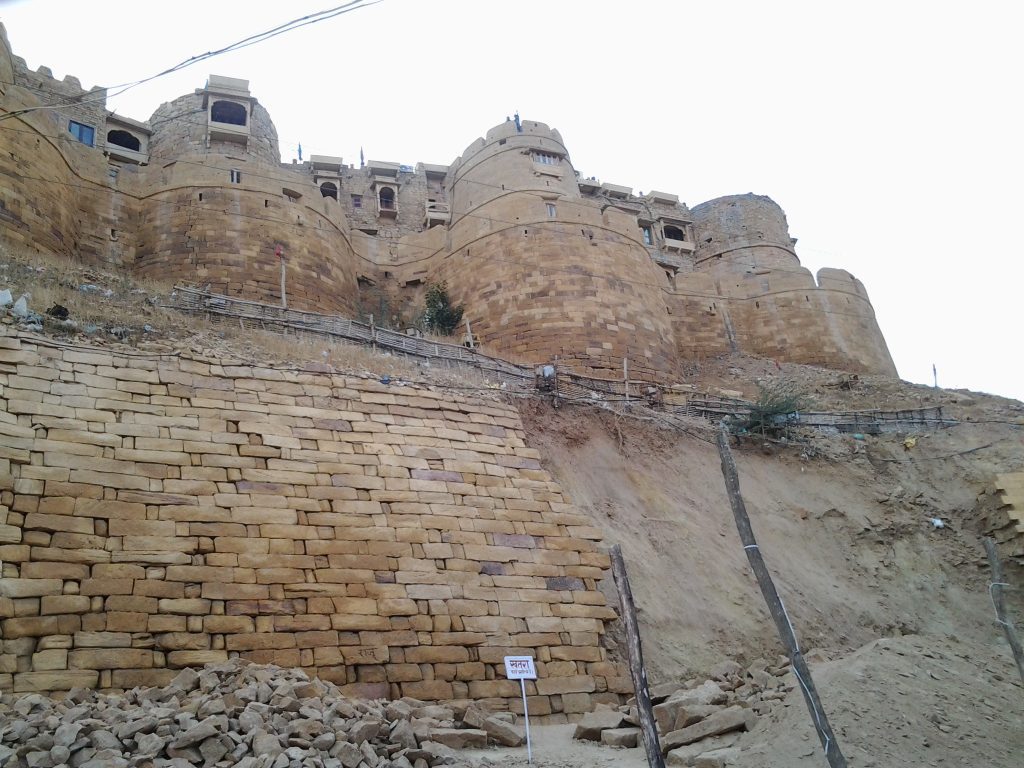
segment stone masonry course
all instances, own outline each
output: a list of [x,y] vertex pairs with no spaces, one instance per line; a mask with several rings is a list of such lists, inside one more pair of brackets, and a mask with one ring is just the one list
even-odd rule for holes
[[532,713],[559,718],[590,710],[597,701],[615,702],[631,685],[600,643],[606,622],[615,617],[597,586],[609,567],[599,531],[571,504],[527,444],[517,411],[508,404],[338,374],[65,346],[10,331],[0,338],[0,588],[0,689],[17,692],[166,685],[177,669],[236,658],[301,668],[357,696],[445,700],[473,698],[503,709],[521,707],[518,684],[503,679],[504,655],[534,655],[541,679],[528,684]]

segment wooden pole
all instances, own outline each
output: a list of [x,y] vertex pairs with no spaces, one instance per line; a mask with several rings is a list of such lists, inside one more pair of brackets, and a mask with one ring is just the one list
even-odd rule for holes
[[996,612],[998,622],[1002,627],[1012,651],[1023,683],[1024,681],[1024,650],[1014,625],[1007,616],[1003,591],[1008,584],[1004,582],[1001,563],[993,539],[986,537],[982,540],[987,553],[992,573],[992,581],[989,586],[990,595]]
[[653,714],[644,664],[635,607],[620,546],[615,544],[610,551],[614,579],[618,590],[623,622],[625,626],[629,665],[635,693],[643,740],[650,768],[664,768],[665,764],[663,758],[655,719]]
[[728,443],[729,435],[723,422],[717,436],[717,442],[725,484],[741,541],[750,564],[783,644],[791,661],[793,670],[811,715],[812,723],[819,737],[830,768],[846,768],[847,762],[841,751],[818,696],[811,674],[803,657],[792,625],[756,542],[740,491],[738,474]]

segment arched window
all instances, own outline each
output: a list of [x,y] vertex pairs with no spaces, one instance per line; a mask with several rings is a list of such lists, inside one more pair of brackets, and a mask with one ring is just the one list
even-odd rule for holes
[[211,120],[215,122],[244,126],[247,124],[247,115],[245,107],[234,102],[220,100],[213,103],[211,110]]
[[336,185],[331,182],[325,182],[320,185],[320,190],[323,197],[338,200],[338,190]]
[[140,151],[141,144],[137,137],[126,131],[117,129],[109,131],[107,135],[107,143],[116,145],[134,151]]
[[393,210],[395,207],[394,191],[388,187],[384,187],[380,189],[379,196],[379,204],[381,210]]
[[687,240],[684,233],[679,227],[669,225],[664,227],[664,235],[666,239],[671,239],[681,241]]

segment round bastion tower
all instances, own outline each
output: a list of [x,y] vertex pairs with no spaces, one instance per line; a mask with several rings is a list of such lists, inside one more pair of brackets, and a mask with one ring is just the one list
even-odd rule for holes
[[752,266],[762,268],[795,268],[801,265],[794,249],[796,241],[789,234],[788,223],[783,209],[769,197],[751,194],[726,196],[702,203],[692,208],[696,238],[695,264],[698,269],[732,263],[742,271]]
[[769,197],[750,194],[721,197],[691,208],[696,236],[695,269],[710,276],[721,296],[725,321],[733,348],[755,355],[858,372],[892,375],[897,374],[863,283],[844,270],[822,268],[816,278],[809,270],[801,266],[783,209]]
[[451,203],[450,254],[438,268],[438,278],[447,281],[454,299],[464,305],[476,337],[496,352],[527,364],[557,360],[575,371],[621,376],[624,357],[636,374],[670,371],[674,346],[662,289],[664,276],[644,249],[634,215],[613,207],[604,199],[583,199],[567,149],[558,132],[539,122],[508,120],[472,144],[449,168],[448,196]]
[[143,201],[135,267],[142,274],[182,280],[220,293],[268,303],[281,302],[281,260],[278,249],[284,254],[287,304],[293,308],[352,314],[356,310],[358,289],[348,224],[336,198],[322,196],[311,175],[281,164],[277,133],[266,109],[249,93],[247,81],[212,75],[204,88],[160,106],[151,118],[150,165],[145,169],[147,185],[156,191]]

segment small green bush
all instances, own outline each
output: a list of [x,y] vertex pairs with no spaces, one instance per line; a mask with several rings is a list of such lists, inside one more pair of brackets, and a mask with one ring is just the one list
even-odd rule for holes
[[428,331],[442,335],[449,336],[454,334],[462,320],[464,311],[464,305],[454,306],[450,297],[446,282],[432,284],[428,286],[425,299],[426,307],[423,317],[424,326]]
[[782,381],[759,385],[759,396],[751,407],[750,414],[736,426],[750,433],[776,437],[788,433],[791,416],[811,406],[811,401],[805,392],[801,391],[791,382]]

